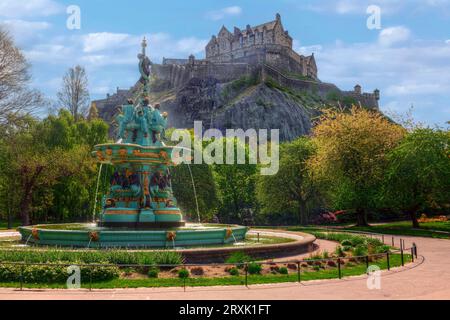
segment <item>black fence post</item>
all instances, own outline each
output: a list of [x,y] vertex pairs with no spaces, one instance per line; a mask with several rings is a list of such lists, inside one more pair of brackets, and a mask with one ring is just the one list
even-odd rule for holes
[[395,245],[394,238],[392,235],[392,245],[394,248]]
[[387,268],[389,272],[390,270],[390,255],[388,250],[386,253],[387,263]]
[[[366,265],[366,270],[368,270],[369,266],[369,256],[367,256],[365,257]],[[368,271],[367,272],[368,274]]]
[[299,262],[297,262],[297,269],[298,281],[300,284],[301,280],[301,268],[300,270],[301,266],[301,263]]
[[411,262],[414,262],[414,249],[415,248],[411,247]]
[[90,266],[89,273],[89,291],[92,291],[92,270]]
[[23,288],[23,272],[24,266],[22,265],[20,269],[20,289],[22,292]]
[[382,236],[382,240],[383,244],[385,243],[385,239],[383,234]]
[[413,243],[415,257],[417,258],[417,247],[415,243]]
[[404,255],[403,248],[401,248],[401,265],[404,266]]
[[248,289],[248,263],[245,263],[245,285]]
[[260,234],[258,231],[257,236],[257,241],[259,244],[260,240]]
[[400,249],[402,252],[403,248],[403,241],[400,237]]
[[338,275],[340,280],[342,278],[341,269],[341,261],[339,257],[338,260]]

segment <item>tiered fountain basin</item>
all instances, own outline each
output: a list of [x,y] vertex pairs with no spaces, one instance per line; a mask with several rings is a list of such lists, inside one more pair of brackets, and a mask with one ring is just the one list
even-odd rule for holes
[[232,244],[244,240],[248,229],[247,227],[232,225],[193,225],[188,224],[184,227],[168,229],[153,229],[145,230],[117,229],[98,227],[94,224],[67,224],[65,225],[38,225],[18,228],[24,243],[37,245],[69,247],[92,248],[166,248],[189,247]]

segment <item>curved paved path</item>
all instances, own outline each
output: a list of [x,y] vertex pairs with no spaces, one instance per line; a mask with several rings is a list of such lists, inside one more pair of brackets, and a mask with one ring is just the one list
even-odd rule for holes
[[[185,293],[182,288],[154,288],[132,289],[96,290],[91,292],[84,290],[71,291],[67,290],[28,290],[0,289],[0,299],[132,299],[141,299],[145,300],[158,299],[183,300],[188,299],[211,300],[226,300],[255,299],[269,300],[274,299],[421,299],[450,299],[450,240],[410,237],[402,236],[405,241],[408,248],[414,241],[418,247],[419,258],[416,262],[405,267],[382,272],[381,290],[369,290],[366,285],[367,277],[363,276],[354,277],[337,280],[310,281],[299,284],[295,283],[266,285],[255,285],[248,288],[240,286],[188,288]],[[395,237],[397,244],[400,237]]]

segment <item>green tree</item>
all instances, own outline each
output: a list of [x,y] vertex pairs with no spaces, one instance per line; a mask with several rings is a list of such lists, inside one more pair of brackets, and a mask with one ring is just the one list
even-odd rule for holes
[[262,214],[267,215],[275,213],[280,214],[288,214],[296,218],[297,222],[301,224],[307,224],[309,215],[311,209],[320,204],[319,190],[313,182],[312,174],[308,169],[307,160],[314,154],[315,150],[314,146],[310,139],[306,137],[301,137],[289,143],[285,143],[280,146],[279,172],[275,175],[267,176],[258,176],[256,192],[258,201],[261,207]]
[[90,210],[95,182],[97,169],[95,161],[90,154],[93,144],[105,142],[107,138],[108,126],[100,120],[96,120],[89,122],[82,120],[75,122],[69,112],[63,110],[56,116],[51,116],[41,121],[30,119],[27,124],[19,127],[13,127],[3,139],[5,143],[3,147],[4,153],[1,162],[7,162],[6,166],[0,166],[2,181],[0,185],[2,194],[11,194],[11,187],[18,196],[17,201],[13,202],[14,198],[7,202],[3,201],[3,207],[7,207],[9,212],[19,212],[24,225],[30,224],[32,218],[36,220],[52,218],[61,220],[65,218],[86,215]]
[[[215,183],[217,187],[220,204],[219,215],[221,222],[238,223],[242,223],[246,220],[253,220],[255,215],[256,205],[257,203],[255,194],[257,166],[256,164],[249,164],[249,145],[241,142],[237,139],[231,139],[231,145],[234,145],[235,164],[231,165],[227,164],[215,164],[212,166]],[[245,152],[245,164],[237,164],[238,146],[244,148]],[[227,138],[222,138],[224,155],[226,158],[226,150]]]
[[[181,164],[172,168],[171,167],[172,183],[172,187],[179,206],[182,210],[184,215],[188,217],[192,221],[197,221],[197,203],[198,203],[199,214],[202,222],[210,222],[218,212],[219,202],[216,185],[214,180],[212,166],[205,164],[189,164],[192,175],[192,179],[188,164]],[[171,137],[174,129],[169,129],[166,133],[165,137]],[[193,130],[190,130],[191,146],[193,145],[194,137]],[[170,145],[175,145],[176,141],[165,141]],[[196,190],[197,202],[196,201],[194,190],[194,185]]]
[[[216,187],[213,177],[212,167],[205,164],[189,165],[192,172],[192,180],[189,170],[188,164],[182,164],[171,169],[173,190],[179,205],[185,215],[192,221],[197,221],[197,203],[198,202],[199,215],[202,222],[211,222],[213,217],[217,214],[218,206],[218,199]],[[196,193],[194,193],[194,188],[193,183],[195,186]],[[197,198],[197,202],[196,201],[195,195]]]
[[389,161],[389,165],[387,169],[382,192],[382,199],[386,201],[389,205],[406,213],[410,218],[414,228],[418,228],[417,212],[428,207],[442,207],[450,204],[450,135],[448,131],[428,129],[416,129],[405,136],[400,145],[390,152],[388,156]]
[[309,164],[315,176],[320,182],[322,189],[326,190],[327,197],[331,205],[337,209],[355,210],[358,225],[367,225],[367,211],[377,206],[377,195],[381,186],[384,175],[388,162],[386,154],[398,145],[405,133],[402,127],[389,121],[377,112],[354,107],[347,112],[340,112],[332,110],[325,111],[321,118],[319,124],[313,129],[313,140],[317,148],[317,153],[310,159]]

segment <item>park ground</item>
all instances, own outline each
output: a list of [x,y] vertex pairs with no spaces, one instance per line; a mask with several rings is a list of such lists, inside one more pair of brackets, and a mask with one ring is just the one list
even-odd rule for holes
[[[37,290],[22,290],[8,288],[0,289],[0,299],[30,299],[95,300],[121,300],[125,299],[150,300],[158,299],[179,300],[243,300],[247,299],[266,300],[278,299],[282,300],[337,299],[357,299],[361,300],[382,299],[450,299],[450,273],[448,269],[450,262],[450,241],[443,239],[419,237],[415,236],[394,236],[394,240],[398,243],[400,238],[404,239],[408,248],[414,243],[418,246],[419,258],[413,263],[409,264],[402,268],[395,268],[381,273],[381,288],[369,290],[367,286],[367,276],[346,277],[340,280],[317,280],[298,283],[268,284],[263,285],[237,286],[195,287],[179,288],[154,288],[89,290],[85,289],[75,290],[41,289]],[[320,240],[322,248],[336,245],[328,241]],[[386,237],[386,241],[391,241],[391,237]]]

